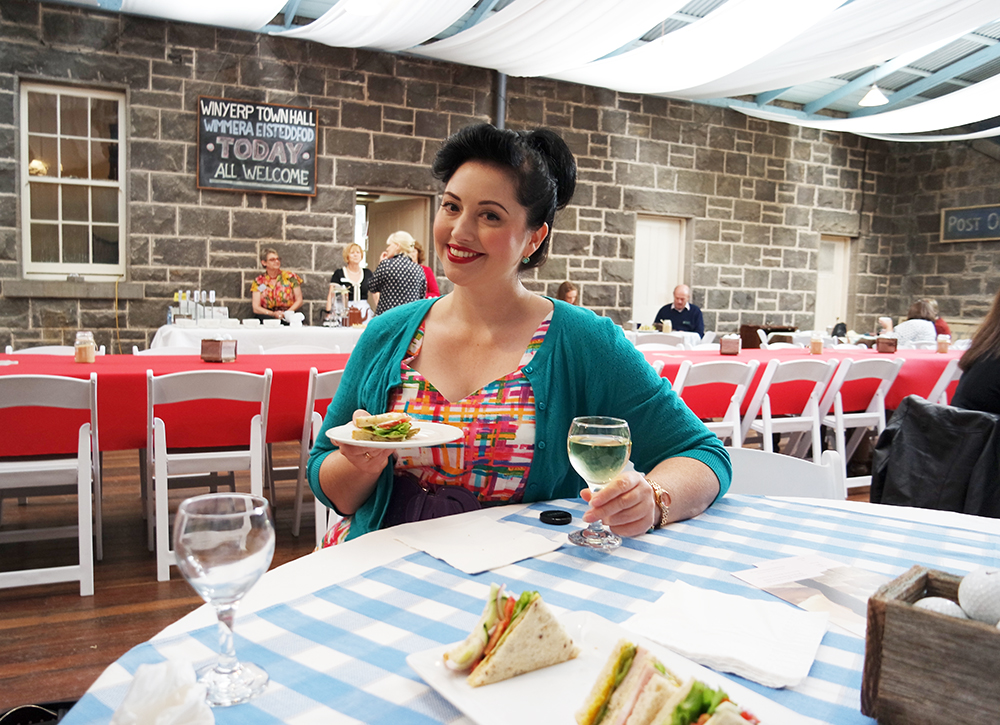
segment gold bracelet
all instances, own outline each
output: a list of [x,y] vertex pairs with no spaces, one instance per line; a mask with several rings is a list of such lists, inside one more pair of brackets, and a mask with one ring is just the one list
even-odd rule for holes
[[645,480],[652,490],[654,496],[654,500],[660,511],[660,518],[658,523],[655,523],[653,528],[660,528],[668,523],[670,511],[670,503],[673,501],[671,495],[657,483],[645,476]]

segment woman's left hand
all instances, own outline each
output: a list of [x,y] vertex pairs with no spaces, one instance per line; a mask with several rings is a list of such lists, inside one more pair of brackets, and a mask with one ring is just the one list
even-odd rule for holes
[[588,523],[600,520],[615,533],[622,536],[632,537],[646,533],[654,523],[658,523],[660,512],[655,502],[651,488],[642,475],[635,471],[629,471],[622,474],[596,494],[585,488],[581,493],[581,497],[592,505],[583,515],[583,522]]

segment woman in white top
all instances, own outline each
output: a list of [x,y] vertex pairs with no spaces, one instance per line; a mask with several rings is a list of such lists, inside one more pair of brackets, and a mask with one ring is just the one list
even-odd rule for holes
[[346,264],[343,268],[336,270],[331,277],[326,305],[327,319],[331,314],[333,309],[335,290],[337,286],[347,287],[349,291],[348,296],[349,306],[359,308],[367,317],[369,288],[373,274],[370,269],[360,267],[364,252],[361,246],[353,242],[344,249],[343,258]]
[[905,344],[919,342],[934,342],[937,338],[937,333],[934,323],[935,316],[932,308],[926,300],[921,299],[913,303],[908,310],[906,321],[900,323],[893,328],[890,320],[888,324],[883,323],[883,327],[886,331],[894,333],[901,343]]

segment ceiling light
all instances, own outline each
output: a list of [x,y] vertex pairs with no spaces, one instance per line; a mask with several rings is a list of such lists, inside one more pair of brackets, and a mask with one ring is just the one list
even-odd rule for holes
[[879,106],[888,104],[888,99],[875,83],[866,94],[858,103],[859,106],[866,107]]

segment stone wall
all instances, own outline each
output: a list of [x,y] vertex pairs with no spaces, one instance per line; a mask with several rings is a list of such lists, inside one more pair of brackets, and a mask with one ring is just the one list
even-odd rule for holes
[[[902,316],[911,302],[921,296],[938,300],[941,315],[947,320],[978,320],[985,316],[1000,285],[1000,241],[944,243],[940,241],[940,210],[946,208],[988,205],[1000,205],[1000,148],[992,140],[971,143],[935,144],[894,144],[888,157],[892,188],[880,199],[879,226],[874,230],[886,260],[882,265],[887,295],[885,309],[894,316]],[[877,305],[865,310],[876,315]]]
[[[92,328],[111,352],[146,343],[164,319],[167,302],[178,288],[214,289],[235,316],[249,315],[249,283],[259,270],[258,248],[276,247],[286,267],[304,275],[309,319],[319,322],[330,272],[341,264],[341,250],[353,237],[354,192],[357,188],[427,194],[439,191],[427,168],[442,139],[467,123],[493,120],[495,74],[486,70],[390,54],[328,47],[308,42],[83,10],[25,0],[6,0],[0,7],[0,343],[69,342],[77,328]],[[579,159],[579,184],[572,204],[557,217],[550,262],[524,279],[531,289],[552,293],[564,278],[580,283],[584,304],[619,321],[630,318],[635,219],[639,213],[687,218],[687,279],[711,329],[731,331],[740,324],[766,322],[812,327],[818,241],[823,232],[856,237],[850,302],[866,319],[856,325],[864,330],[902,288],[912,230],[901,225],[906,196],[924,199],[907,186],[923,178],[888,144],[751,119],[734,111],[547,80],[510,78],[507,85],[507,124],[513,128],[547,125],[562,133]],[[46,79],[128,90],[129,126],[129,280],[125,289],[75,296],[65,283],[28,288],[21,281],[17,219],[17,80]],[[204,191],[195,188],[195,101],[201,95],[315,107],[320,113],[318,192],[314,198]],[[923,261],[921,289],[932,289],[949,261]],[[940,184],[953,184],[944,165]]]

